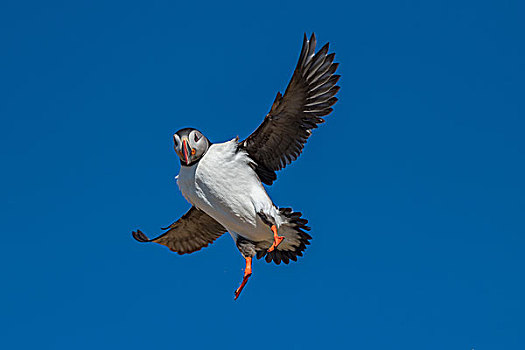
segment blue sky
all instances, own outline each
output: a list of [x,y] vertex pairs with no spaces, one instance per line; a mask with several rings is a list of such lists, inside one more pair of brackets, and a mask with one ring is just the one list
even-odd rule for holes
[[[414,1],[213,3],[179,4],[169,1],[142,2],[38,2],[4,1],[0,7],[0,86],[1,148],[0,199],[2,284],[0,322],[2,349],[174,348],[239,348],[468,349],[524,349],[525,283],[523,279],[525,238],[524,87],[525,76],[524,5],[517,1]],[[233,291],[241,281],[244,261],[227,234],[201,252],[180,257],[159,246],[137,244],[129,233],[138,227],[153,235],[189,209],[174,181],[180,165],[172,148],[172,134],[181,127],[196,126],[215,143],[251,134],[267,112],[277,91],[284,91],[296,63],[304,32],[316,32],[320,44],[330,41],[342,74],[340,100],[325,124],[315,132],[299,160],[282,172],[269,192],[275,203],[302,211],[312,226],[313,243],[299,262],[284,266],[255,262],[254,275],[238,301],[233,302]]]

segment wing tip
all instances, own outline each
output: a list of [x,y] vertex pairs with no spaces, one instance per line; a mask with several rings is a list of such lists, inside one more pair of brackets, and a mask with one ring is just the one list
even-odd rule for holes
[[315,31],[314,33],[313,31],[310,38],[310,42],[314,42],[315,44],[316,40]]
[[303,36],[305,40],[310,41],[312,41],[312,39],[316,40],[315,32],[312,32],[310,37],[309,39],[306,31],[304,33],[303,31]]
[[133,238],[139,242],[143,243],[150,242],[150,240],[142,231],[138,230],[136,231],[132,231],[132,234]]

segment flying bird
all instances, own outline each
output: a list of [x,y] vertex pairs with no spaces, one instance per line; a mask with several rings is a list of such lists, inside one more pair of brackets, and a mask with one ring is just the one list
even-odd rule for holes
[[150,239],[139,230],[133,232],[133,237],[140,242],[152,242],[164,245],[178,254],[192,253],[212,243],[225,232],[229,232],[246,262],[243,279],[240,285],[234,292],[237,300],[252,273],[252,261],[254,257],[278,264],[297,260],[303,253],[312,238],[306,231],[311,230],[301,212],[295,212],[290,208],[279,208],[272,202],[263,184],[270,185],[277,179],[276,173],[298,158],[313,130],[325,121],[322,117],[332,113],[332,106],[338,101],[335,96],[340,87],[336,85],[341,76],[335,74],[339,63],[334,63],[334,53],[329,53],[328,42],[315,54],[316,38],[313,33],[309,40],[305,34],[301,51],[297,65],[284,95],[278,92],[269,112],[259,127],[242,142],[238,137],[223,143],[213,143],[199,131],[193,128],[185,128],[176,132],[173,136],[175,150],[180,160],[181,167],[177,182],[181,192],[192,205],[188,212],[170,226],[163,228],[165,232],[156,238]]

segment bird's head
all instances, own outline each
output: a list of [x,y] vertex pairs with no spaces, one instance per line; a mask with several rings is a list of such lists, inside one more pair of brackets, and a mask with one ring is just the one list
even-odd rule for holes
[[191,128],[185,128],[178,131],[173,135],[174,141],[174,148],[181,161],[181,165],[188,166],[197,162],[207,151],[210,145],[209,140],[198,130]]

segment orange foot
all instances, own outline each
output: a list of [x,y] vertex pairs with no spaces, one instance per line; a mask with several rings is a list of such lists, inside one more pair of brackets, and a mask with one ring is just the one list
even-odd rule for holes
[[238,298],[244,287],[247,283],[249,278],[252,274],[251,264],[252,262],[252,258],[247,256],[246,261],[246,265],[243,279],[240,286],[239,286],[235,292],[235,294],[234,301]]
[[277,229],[275,225],[272,225],[271,228],[272,231],[274,236],[274,241],[270,248],[269,247],[268,252],[272,252],[275,248],[277,248],[280,243],[284,240],[284,236],[279,236],[277,233]]

